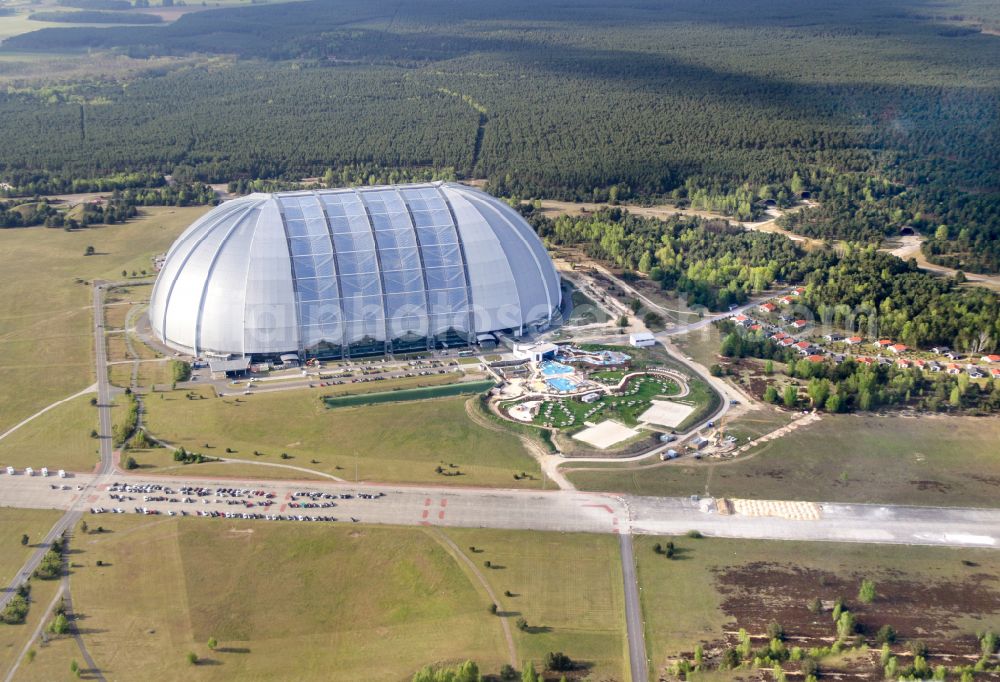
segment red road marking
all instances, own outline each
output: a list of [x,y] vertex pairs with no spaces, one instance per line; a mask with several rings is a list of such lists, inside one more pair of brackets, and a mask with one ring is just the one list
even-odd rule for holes
[[614,514],[613,509],[609,505],[605,504],[585,504],[581,506],[603,509],[610,514]]
[[432,499],[430,498],[426,498],[424,504],[426,506],[430,506],[432,503]]
[[420,525],[425,526],[429,526],[433,525],[429,522],[427,521],[422,521],[421,520]]
[[93,494],[88,496],[87,500],[89,501],[87,502],[95,502],[97,501],[99,496],[95,494]]
[[440,506],[442,507],[446,507],[447,505],[447,499],[441,499],[440,502]]
[[444,519],[445,515],[445,511],[443,510],[442,509],[439,513],[438,518],[442,520]]
[[618,517],[614,517],[613,520],[613,525],[616,526],[618,525],[619,521]]
[[282,504],[279,509],[280,512],[284,512],[286,509],[287,504]]
[[427,519],[429,515],[429,512],[426,508],[422,513],[422,517],[423,519]]

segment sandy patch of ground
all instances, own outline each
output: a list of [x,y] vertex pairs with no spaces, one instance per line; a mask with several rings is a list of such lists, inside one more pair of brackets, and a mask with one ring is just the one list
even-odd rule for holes
[[794,520],[816,520],[820,518],[821,511],[819,505],[814,502],[737,499],[728,500],[733,513],[746,516],[765,517],[769,516]]
[[528,423],[532,422],[538,411],[539,406],[541,405],[541,401],[529,401],[512,406],[508,411],[509,415],[515,420]]
[[667,427],[674,428],[680,424],[694,411],[695,407],[671,401],[652,400],[649,408],[639,416],[639,421],[643,422]]
[[615,444],[631,438],[639,434],[637,430],[625,426],[612,420],[606,420],[596,425],[588,428],[572,436],[574,438],[600,449],[605,449]]

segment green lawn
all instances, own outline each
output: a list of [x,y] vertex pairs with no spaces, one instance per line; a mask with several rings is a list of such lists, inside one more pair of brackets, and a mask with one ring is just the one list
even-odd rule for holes
[[90,434],[98,425],[97,409],[89,404],[94,394],[79,397],[58,406],[34,419],[0,441],[0,467],[11,465],[19,469],[30,466],[36,469],[47,467],[51,470],[62,469],[81,472],[91,472],[98,461],[98,440],[91,438]]
[[[75,280],[91,281],[94,277],[119,278],[122,269],[133,270],[150,269],[150,256],[165,251],[176,236],[209,207],[143,209],[145,217],[120,225],[97,227],[71,232],[40,227],[0,230],[0,270],[4,276],[4,295],[0,300],[0,424],[0,432],[49,404],[81,390],[93,382],[91,314],[91,288]],[[88,244],[94,246],[98,255],[87,257],[83,255]]]
[[695,463],[690,460],[648,467],[628,467],[571,473],[570,478],[579,488],[651,495],[686,495],[697,493],[719,496],[767,499],[797,499],[821,501],[991,507],[1000,506],[1000,421],[980,418],[824,415],[821,421],[802,427],[783,437],[760,446],[733,462]]
[[[677,560],[670,560],[652,550],[655,543],[665,543],[668,538],[645,536],[636,538],[635,549],[648,652],[653,662],[651,673],[662,673],[665,663],[683,652],[689,660],[696,645],[722,641],[723,634],[744,626],[751,635],[764,635],[767,622],[780,621],[790,637],[812,636],[826,628],[833,632],[828,613],[818,619],[806,609],[809,600],[818,597],[830,601],[842,595],[862,623],[873,623],[881,619],[893,624],[903,637],[927,637],[933,652],[942,648],[935,639],[954,640],[957,635],[970,635],[989,628],[1000,629],[1000,610],[992,610],[997,601],[996,585],[979,585],[976,576],[995,575],[1000,571],[1000,552],[980,550],[873,545],[673,538],[679,551]],[[857,588],[862,578],[873,579],[879,595],[870,607],[856,602]],[[967,618],[962,599],[974,598],[978,590],[983,589],[983,612]],[[741,578],[744,587],[734,589],[733,571],[755,570]],[[773,579],[754,582],[762,570]],[[741,607],[745,611],[742,619],[733,618]],[[736,602],[740,597],[748,598],[741,606]],[[725,676],[706,679],[734,679]]]
[[[561,651],[589,667],[587,680],[626,679],[625,632],[622,578],[617,537],[609,535],[575,534],[467,529],[447,529],[446,533],[480,569],[499,598],[501,610],[511,614],[511,622],[520,659],[533,660],[540,671],[546,652]],[[521,632],[513,626],[517,617],[524,617],[531,631]],[[483,564],[488,559],[495,568],[486,569]],[[515,596],[504,597],[505,589]]]
[[[213,462],[183,465],[172,460],[172,452],[164,449],[129,451],[139,464],[140,473],[154,473],[158,475],[173,475],[181,477],[197,476],[206,477],[218,476],[232,478],[258,478],[290,480],[331,481],[329,477],[318,474],[280,466],[267,466],[260,461],[241,463]],[[353,478],[353,472],[338,472],[345,478]]]
[[[51,510],[36,510],[0,508],[0,559],[0,585],[6,586],[17,571],[35,550],[34,543],[39,542],[58,520],[63,512]],[[39,621],[45,614],[45,610],[55,593],[59,581],[36,581],[33,585],[30,607],[26,623],[18,625],[0,624],[0,671],[6,671],[14,662]],[[22,546],[20,542],[22,534],[29,535],[29,547]]]
[[[497,672],[507,657],[501,626],[487,611],[488,600],[439,541],[423,530],[383,527],[130,517],[107,519],[110,533],[79,536],[71,587],[88,648],[108,679],[206,680],[255,679],[404,680],[425,664],[475,659],[485,671]],[[25,669],[25,679],[48,679],[52,669],[68,676],[69,660],[46,661],[47,651],[41,650],[35,663]],[[203,657],[203,664],[191,667],[184,658],[190,650]],[[215,653],[205,646],[211,636],[220,641]]]
[[[587,403],[571,398],[557,400],[545,401],[533,421],[537,425],[564,427],[582,426],[585,421],[600,421],[606,419],[614,419],[630,426],[637,425],[639,415],[649,408],[652,398],[667,397],[679,393],[679,387],[675,382],[658,377],[644,376],[630,381],[623,396],[604,396],[594,403]],[[548,405],[552,407],[552,414],[548,417],[545,412]]]
[[761,405],[750,410],[733,419],[726,417],[719,423],[725,435],[737,438],[737,443],[744,443],[750,439],[760,437],[792,422],[792,413],[766,405]]
[[718,328],[714,324],[710,324],[688,333],[671,337],[675,345],[687,356],[707,368],[719,361],[718,355],[721,344],[721,338]]
[[[6,586],[21,566],[35,550],[34,544],[41,541],[61,516],[63,512],[52,510],[40,510],[0,507],[0,546],[3,550],[0,554],[0,585]],[[29,535],[29,546],[21,546],[21,537],[25,534]]]
[[607,313],[585,294],[574,288],[572,292],[572,299],[573,309],[570,315],[569,322],[572,324],[579,324],[579,325],[609,322],[610,318]]
[[[356,473],[363,480],[513,487],[540,487],[540,468],[525,450],[516,435],[479,426],[466,415],[465,396],[404,403],[328,409],[317,392],[305,389],[194,400],[185,399],[186,391],[152,394],[146,397],[147,424],[152,434],[169,442],[208,455],[290,464],[353,479]],[[521,471],[533,474],[535,479],[514,480],[513,474]],[[449,471],[461,471],[461,475],[445,476],[435,472],[438,465]],[[211,395],[211,391],[201,388],[194,395]],[[259,475],[268,476],[268,468],[259,467]],[[290,459],[281,460],[281,453],[289,454]],[[226,447],[236,451],[226,455]],[[254,450],[265,454],[255,457]]]

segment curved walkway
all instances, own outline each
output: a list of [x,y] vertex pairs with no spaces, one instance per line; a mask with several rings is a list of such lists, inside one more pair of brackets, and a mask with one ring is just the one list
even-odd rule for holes
[[[470,558],[446,535],[438,528],[432,528],[429,533],[443,544],[462,561],[478,580],[492,601],[500,609],[500,602],[488,582]],[[516,668],[518,664],[516,650],[509,624],[507,615],[501,610],[497,615],[501,622],[504,635],[507,644],[510,664]]]
[[65,403],[73,400],[89,393],[96,393],[98,389],[98,384],[96,383],[82,390],[77,393],[53,403],[49,405],[23,420],[7,430],[0,435],[0,440],[5,438],[26,424],[45,413]]

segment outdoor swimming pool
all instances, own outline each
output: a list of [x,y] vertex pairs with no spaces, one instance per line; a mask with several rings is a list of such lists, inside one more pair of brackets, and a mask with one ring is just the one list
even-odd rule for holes
[[573,391],[576,387],[575,383],[566,378],[560,377],[546,379],[546,383],[555,390],[565,392]]
[[572,372],[574,371],[572,367],[553,361],[544,361],[539,366],[542,374],[547,377],[573,373]]

